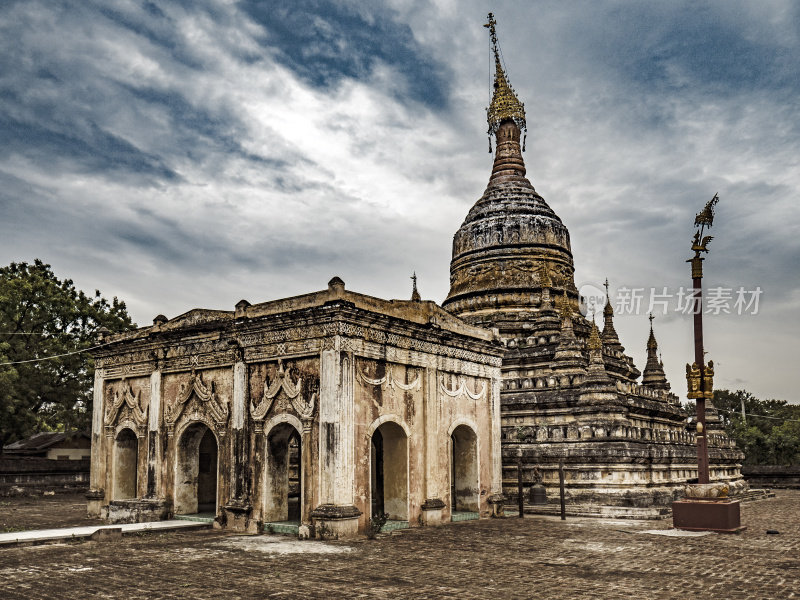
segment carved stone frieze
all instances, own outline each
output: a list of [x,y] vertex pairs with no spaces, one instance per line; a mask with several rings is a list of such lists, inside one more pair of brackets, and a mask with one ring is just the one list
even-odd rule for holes
[[204,414],[220,427],[227,423],[229,415],[229,408],[227,399],[220,397],[216,392],[214,380],[207,384],[203,381],[202,374],[197,373],[192,369],[189,380],[181,384],[178,396],[173,403],[165,405],[165,420],[168,426],[173,426],[184,411],[190,400],[194,398],[195,406]]
[[264,390],[258,404],[250,402],[250,413],[254,421],[263,421],[274,404],[277,412],[285,412],[291,407],[303,421],[313,418],[317,399],[316,391],[309,393],[307,400],[303,396],[304,381],[302,377],[298,377],[297,383],[293,382],[288,371],[284,366],[282,359],[278,359],[278,368],[276,376],[272,380],[266,379],[264,385]]
[[106,408],[105,417],[105,423],[108,427],[116,424],[122,410],[123,411],[129,413],[129,417],[136,425],[137,429],[144,428],[147,422],[148,407],[142,409],[141,404],[141,391],[138,390],[134,393],[130,383],[123,379],[117,385],[109,388],[109,397]]
[[226,345],[226,350],[212,353],[198,354],[184,354],[176,356],[172,356],[165,359],[162,369],[164,373],[177,372],[192,369],[206,369],[222,367],[232,365],[236,360],[236,349],[228,349]]
[[465,395],[471,399],[476,401],[484,398],[487,390],[487,386],[486,381],[482,381],[480,389],[473,392],[469,389],[465,376],[456,376],[457,386],[451,388],[448,384],[446,374],[440,374],[439,379],[439,386],[441,391],[449,397],[457,397]]
[[422,374],[419,369],[415,369],[413,381],[405,382],[394,377],[394,370],[395,366],[391,363],[386,365],[384,374],[380,377],[368,377],[364,372],[363,365],[358,365],[356,369],[356,375],[358,380],[363,384],[371,385],[377,387],[383,387],[389,389],[399,389],[405,391],[421,389]]

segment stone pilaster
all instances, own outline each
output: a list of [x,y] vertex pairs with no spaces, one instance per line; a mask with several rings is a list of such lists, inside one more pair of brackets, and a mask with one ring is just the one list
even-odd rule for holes
[[105,497],[105,483],[103,475],[106,471],[105,460],[103,416],[104,412],[104,370],[100,367],[96,367],[94,375],[91,446],[90,490],[87,494],[87,512],[90,517],[100,517]]
[[311,514],[314,524],[330,530],[335,537],[347,537],[356,534],[360,512],[354,505],[354,487],[355,475],[354,453],[355,449],[354,428],[354,368],[352,355],[342,351],[342,337],[334,336],[332,348],[323,349],[321,356],[319,462],[320,490],[320,503]]
[[492,495],[498,494],[502,494],[502,460],[501,441],[502,437],[500,409],[501,375],[498,367],[492,375],[490,401],[491,423],[492,465],[492,478],[491,485]]
[[160,368],[156,368],[150,375],[150,401],[148,411],[147,464],[147,471],[146,498],[152,498],[158,496],[159,485],[160,457],[159,439],[160,427],[161,388],[162,374]]
[[308,419],[304,419],[302,423],[303,427],[301,438],[301,472],[302,476],[301,487],[301,525],[311,525],[311,513],[314,507],[313,486],[313,462],[312,458],[313,430],[313,418]]
[[247,485],[248,451],[246,424],[248,373],[247,365],[240,356],[233,368],[233,400],[231,410],[231,433],[230,437],[231,461],[231,488],[230,501],[221,507],[225,515],[226,528],[231,530],[256,532],[259,528],[258,523],[251,523],[252,506],[249,501],[249,486]]
[[232,434],[231,439],[233,460],[231,461],[232,475],[232,497],[237,500],[246,496],[244,471],[246,466],[245,438],[244,434],[247,396],[247,365],[241,360],[234,363],[233,378],[233,399],[231,415]]
[[432,367],[425,368],[423,398],[424,430],[424,438],[425,500],[421,507],[423,520],[425,525],[437,525],[442,523],[442,513],[445,506],[439,484],[437,476],[441,477],[440,470],[441,466],[439,447],[441,443],[437,386],[437,370]]

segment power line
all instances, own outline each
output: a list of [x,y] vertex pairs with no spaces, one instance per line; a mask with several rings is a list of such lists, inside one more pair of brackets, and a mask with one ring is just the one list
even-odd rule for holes
[[111,344],[123,341],[130,338],[124,338],[121,340],[115,340],[83,349],[51,356],[15,361],[6,362],[0,363],[0,366],[6,366],[31,363],[55,359],[82,353],[107,346]]
[[[785,422],[793,422],[800,423],[800,420],[792,419],[783,419],[785,418],[749,413],[744,413],[746,416],[760,418],[768,419],[777,420]],[[742,414],[741,411],[735,410],[716,409],[718,412],[729,413],[737,415],[737,416]]]

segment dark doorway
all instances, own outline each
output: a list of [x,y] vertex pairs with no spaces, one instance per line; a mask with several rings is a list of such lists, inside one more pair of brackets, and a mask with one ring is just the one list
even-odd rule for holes
[[383,469],[384,465],[383,446],[383,439],[379,430],[376,430],[372,436],[371,447],[371,513],[374,518],[384,514],[384,476]]
[[388,514],[388,519],[404,521],[408,520],[408,466],[407,437],[403,428],[395,422],[385,422],[372,434],[371,459],[371,506],[373,515]]
[[302,487],[301,436],[295,427],[287,423],[281,423],[273,428],[268,435],[265,484],[265,497],[264,520],[273,522],[299,521],[301,517]]
[[203,423],[195,423],[188,427],[181,436],[177,447],[176,480],[174,502],[175,514],[216,513],[217,503],[218,461],[218,444],[214,433]]
[[200,441],[199,447],[198,464],[197,498],[198,500],[198,512],[216,512],[217,482],[217,445],[216,438],[210,430],[207,428]]
[[451,436],[452,455],[451,460],[451,510],[456,511],[462,511],[475,512],[479,511],[479,479],[477,453],[477,436],[471,428],[465,425],[459,425],[453,432]]

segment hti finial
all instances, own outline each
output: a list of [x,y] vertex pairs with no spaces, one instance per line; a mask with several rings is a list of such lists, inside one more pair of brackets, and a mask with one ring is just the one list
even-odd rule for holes
[[649,313],[650,326],[651,330],[653,329],[653,325],[652,323],[655,317],[654,316],[652,312]]
[[490,32],[490,37],[492,42],[493,50],[495,57],[499,56],[498,55],[497,46],[497,38],[495,24],[496,26],[496,21],[492,12],[488,12],[488,23],[484,24],[484,27],[489,28]]
[[494,92],[490,105],[487,109],[488,132],[490,136],[496,133],[502,122],[509,120],[513,121],[521,131],[527,131],[524,106],[517,97],[507,78],[502,66],[496,32],[496,21],[492,12],[488,14],[488,23],[483,26],[489,28],[495,64]]
[[707,203],[702,211],[696,215],[695,222],[695,226],[699,226],[703,227],[706,226],[710,228],[713,225],[714,211],[715,206],[719,200],[718,193],[716,193],[714,197]]

